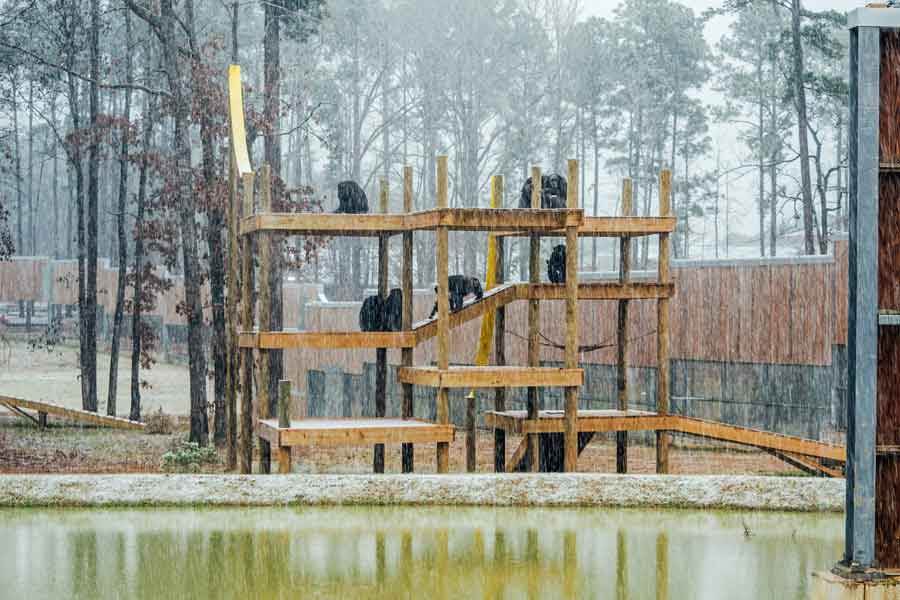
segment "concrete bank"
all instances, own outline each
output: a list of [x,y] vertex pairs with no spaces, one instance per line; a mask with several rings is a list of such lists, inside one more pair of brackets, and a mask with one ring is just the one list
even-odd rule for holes
[[845,489],[844,480],[802,477],[605,475],[601,474],[469,475],[167,475],[0,475],[0,507],[106,506],[355,505],[566,506],[701,508],[800,511],[843,511]]

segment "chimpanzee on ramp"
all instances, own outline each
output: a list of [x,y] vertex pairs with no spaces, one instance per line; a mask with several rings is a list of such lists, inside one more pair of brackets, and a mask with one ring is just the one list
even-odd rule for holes
[[[468,277],[461,275],[453,275],[448,278],[450,309],[452,313],[462,308],[465,297],[469,295],[474,295],[476,299],[480,300],[483,296],[483,290],[480,281],[474,277]],[[429,317],[433,318],[438,311],[437,300]],[[437,286],[434,291],[437,292]]]

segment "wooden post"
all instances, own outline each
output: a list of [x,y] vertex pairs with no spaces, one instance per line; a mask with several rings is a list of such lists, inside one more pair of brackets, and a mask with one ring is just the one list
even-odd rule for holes
[[[446,226],[437,227],[436,237],[437,241],[437,293],[438,311],[437,334],[437,366],[441,371],[449,368],[449,296],[448,277],[449,261],[448,230]],[[437,156],[437,208],[448,208],[448,156]],[[447,388],[440,388],[437,393],[437,422],[441,424],[449,424],[449,400]],[[445,473],[449,472],[449,443],[439,442],[436,449],[437,473]]]
[[[288,380],[280,380],[278,388],[279,392],[278,403],[278,425],[279,429],[285,429],[291,426],[291,413],[290,409],[291,401],[291,382]],[[291,472],[291,447],[279,445],[277,452],[278,452],[279,473],[283,474],[287,474]]]
[[[528,366],[535,367],[540,365],[539,327],[540,323],[540,307],[538,299],[530,299],[529,303],[528,318]],[[534,284],[540,283],[540,235],[531,232],[530,237],[529,268],[529,283]],[[528,447],[527,464],[530,471],[535,472],[539,470],[540,435],[536,434],[528,434]],[[534,166],[532,170],[532,188],[531,209],[540,209],[542,184],[540,167]],[[536,421],[539,417],[538,388],[532,386],[527,389],[527,419]]]
[[[494,336],[495,356],[495,361],[498,366],[506,365],[505,348],[505,329],[506,307],[501,305],[496,311]],[[495,472],[501,473],[505,472],[506,433],[504,429],[494,429],[494,464]],[[505,238],[497,236],[496,241],[495,264],[495,272],[496,284],[499,286],[505,283],[504,263],[505,257]],[[491,186],[492,207],[503,208],[504,186],[504,180],[502,174],[492,177]],[[498,386],[495,390],[494,411],[506,411],[506,389]]]
[[[657,305],[657,414],[664,415],[669,413],[670,377],[670,331],[669,298],[658,298]],[[669,234],[659,234],[658,273],[659,283],[667,285],[670,281],[670,253]],[[669,432],[659,429],[656,433],[656,472],[664,475],[669,472]],[[661,217],[671,216],[671,171],[663,170],[660,175],[659,200]]]
[[[384,418],[386,411],[387,365],[387,348],[376,348],[375,406],[375,418]],[[388,281],[389,235],[383,234],[378,237],[378,294],[382,301],[386,300],[388,293]],[[376,444],[374,448],[373,463],[373,472],[378,473],[384,473],[384,453],[385,449],[383,444]],[[382,215],[387,213],[389,192],[387,179],[380,179],[380,198],[379,211]]]
[[228,246],[228,268],[226,314],[227,325],[226,386],[225,394],[227,425],[227,451],[226,468],[230,471],[237,469],[237,403],[236,405],[238,375],[237,370],[239,349],[237,342],[237,329],[236,325],[238,290],[238,244],[236,220],[238,205],[236,167],[232,158],[229,171],[229,200],[227,208]]
[[[272,235],[266,232],[262,232],[257,235],[257,248],[259,257],[258,320],[260,333],[270,331],[272,302],[270,285],[271,271],[271,243]],[[270,419],[270,396],[269,389],[270,355],[268,350],[259,348],[259,378],[257,388],[258,393],[257,404],[257,420]],[[271,166],[265,163],[260,170],[260,213],[271,213]],[[271,473],[271,450],[269,442],[259,437],[259,460],[261,473]]]
[[[405,231],[403,235],[402,280],[402,330],[407,331],[412,331],[413,295],[413,231]],[[407,214],[412,213],[413,197],[413,168],[405,165],[404,169],[403,194],[403,211]],[[402,418],[409,419],[414,416],[413,391],[413,385],[405,382],[402,386]],[[401,449],[402,472],[409,473],[414,471],[414,448],[412,443],[404,443]],[[401,353],[401,362],[404,367],[411,367],[413,363],[413,348],[402,348]]]
[[[574,226],[566,227],[566,332],[565,365],[569,369],[578,367],[578,332],[577,309],[578,279],[577,267],[578,263],[578,228]],[[566,387],[565,391],[564,458],[564,471],[573,472],[577,470],[578,446],[577,414],[579,387]],[[567,205],[569,209],[578,209],[579,178],[578,161],[571,158],[568,162],[568,180]]]
[[38,423],[39,427],[43,429],[47,427],[48,419],[48,415],[46,412],[38,411]]
[[[253,420],[252,407],[254,362],[252,348],[242,348],[241,353],[241,420],[239,465],[241,474],[249,474],[252,470],[253,442]],[[253,236],[246,235],[242,237],[241,270],[241,323],[243,331],[251,331],[253,327]],[[253,201],[254,173],[243,174],[243,216],[250,216],[254,213]]]
[[[625,412],[628,408],[628,312],[629,304],[628,300],[618,300],[617,329],[617,409]],[[620,241],[620,266],[619,279],[620,283],[626,283],[630,280],[631,257],[631,237],[623,237]],[[616,436],[616,467],[617,473],[627,473],[627,431],[617,431]],[[632,182],[631,178],[625,178],[623,182],[622,197],[622,216],[631,216],[633,211]]]

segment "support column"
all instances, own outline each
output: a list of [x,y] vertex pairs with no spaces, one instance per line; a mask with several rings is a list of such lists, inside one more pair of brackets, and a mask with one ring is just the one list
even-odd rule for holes
[[[666,416],[669,412],[670,380],[670,334],[669,297],[664,297],[657,300],[657,414]],[[658,279],[660,284],[670,284],[670,251],[669,234],[660,234],[658,253]],[[667,474],[669,470],[669,433],[659,429],[656,433],[656,470],[658,474]],[[663,170],[660,175],[659,190],[660,217],[671,217],[671,171]]]
[[[449,262],[448,229],[444,226],[439,226],[436,231],[437,247],[436,257],[437,265],[437,295],[438,311],[437,334],[437,367],[441,370],[449,369],[449,299],[448,274]],[[448,208],[448,156],[437,156],[437,209]],[[436,414],[438,424],[449,424],[449,400],[447,388],[438,388]],[[449,472],[449,442],[438,442],[436,451],[437,473],[445,473]]]
[[[539,328],[540,322],[540,308],[539,299],[529,299],[528,320],[528,366],[535,367],[540,365]],[[540,234],[531,233],[529,251],[529,284],[540,283]],[[531,472],[539,472],[540,458],[540,434],[528,434],[527,438],[528,444],[526,463]],[[532,170],[532,188],[531,209],[540,209],[542,184],[540,167],[534,166]],[[538,388],[533,386],[527,388],[527,420],[535,420],[539,419],[539,407]]]
[[[505,332],[506,310],[505,306],[500,306],[496,309],[494,337],[495,363],[499,366],[506,365],[505,346]],[[494,466],[495,472],[501,473],[505,472],[506,432],[502,429],[494,429]],[[496,237],[495,267],[495,281],[498,286],[505,283],[505,237]],[[503,207],[504,184],[503,175],[493,176],[491,183],[491,191],[492,199],[496,197],[498,209]],[[494,410],[499,412],[506,411],[506,389],[498,386],[495,390]]]
[[[375,418],[384,418],[386,411],[387,365],[387,348],[376,348]],[[388,280],[389,236],[381,233],[378,240],[378,294],[382,302],[386,301],[388,294]],[[373,461],[373,472],[378,473],[384,473],[384,444],[376,444],[374,448]],[[380,182],[380,196],[379,211],[382,215],[387,213],[389,192],[387,180],[383,179]]]
[[[272,303],[270,282],[271,276],[271,249],[272,233],[260,231],[257,235],[257,248],[259,256],[259,266],[258,317],[260,333],[269,331],[271,320],[271,309]],[[268,350],[259,348],[259,371],[257,407],[257,421],[270,418],[270,394],[268,385],[270,368],[270,354]],[[265,163],[260,170],[260,212],[271,213],[271,166]],[[259,437],[259,460],[261,473],[271,473],[271,449],[268,441]],[[257,432],[259,427],[257,422]]]
[[[628,353],[629,343],[628,318],[629,300],[618,300],[617,329],[617,409],[621,411],[628,411]],[[623,284],[628,283],[630,279],[631,261],[631,237],[623,237],[620,241],[620,258],[619,281]],[[627,456],[628,436],[627,431],[617,431],[616,436],[616,473],[627,473]],[[622,215],[627,217],[633,215],[632,181],[629,177],[623,180],[622,199]]]
[[[278,425],[279,429],[286,429],[291,427],[291,382],[288,380],[280,380],[278,388],[279,392],[278,403]],[[292,472],[291,455],[291,447],[279,444],[277,457],[279,465],[279,473],[284,474],[288,474]]]
[[[402,323],[401,328],[405,331],[412,331],[413,297],[413,231],[405,231],[403,235],[402,280]],[[412,213],[413,199],[413,168],[405,165],[403,172],[403,211],[407,214]],[[414,416],[413,389],[412,384],[402,383],[402,418],[409,419]],[[409,473],[414,471],[414,448],[412,443],[403,443],[401,451],[402,472]],[[402,348],[401,353],[401,362],[404,367],[413,367],[413,348]]]
[[226,469],[233,472],[237,467],[237,392],[239,353],[236,322],[238,305],[238,289],[239,255],[236,217],[238,212],[238,184],[232,149],[232,159],[229,171],[229,198],[227,210],[228,245],[228,269],[226,306],[227,338],[228,346],[226,354],[226,384],[225,395],[227,430],[227,448]]
[[[568,226],[566,230],[566,323],[565,366],[569,369],[578,368],[578,331],[577,308],[578,286],[578,226]],[[565,387],[564,441],[564,471],[569,472],[577,472],[578,442],[577,416],[579,387]],[[568,167],[567,207],[571,210],[578,209],[579,173],[577,160],[569,159]]]
[[[241,414],[239,468],[242,474],[252,473],[253,439],[253,416],[252,407],[254,362],[252,348],[241,348],[241,377]],[[250,332],[254,329],[253,314],[253,235],[244,235],[241,239],[241,323],[243,331]],[[254,173],[244,173],[242,178],[243,194],[243,217],[251,216],[254,212]]]

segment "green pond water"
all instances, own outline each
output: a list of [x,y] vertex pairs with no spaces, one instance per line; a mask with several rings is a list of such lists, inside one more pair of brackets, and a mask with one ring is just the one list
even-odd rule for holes
[[20,599],[61,598],[424,598],[428,600],[470,598],[735,599],[804,599],[811,571],[830,568],[842,553],[843,517],[839,514],[802,514],[589,509],[294,507],[286,508],[58,510],[0,509],[0,598]]

